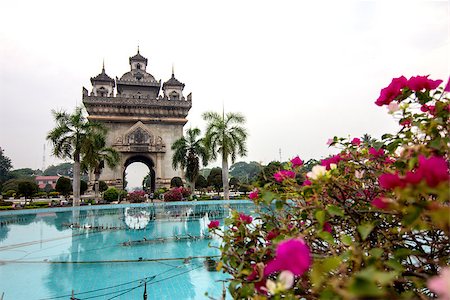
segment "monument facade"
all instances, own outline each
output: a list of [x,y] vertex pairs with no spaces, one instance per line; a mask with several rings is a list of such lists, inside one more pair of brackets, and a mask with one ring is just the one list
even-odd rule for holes
[[91,79],[92,89],[90,93],[83,87],[82,96],[83,102],[89,115],[87,119],[101,123],[108,129],[107,140],[107,145],[116,149],[120,154],[120,164],[116,169],[104,168],[100,178],[110,186],[123,187],[126,167],[135,162],[145,163],[151,172],[151,190],[163,186],[168,186],[174,176],[182,177],[182,171],[172,169],[172,153],[171,146],[176,140],[183,136],[183,127],[187,121],[187,116],[192,104],[192,93],[186,97],[182,94],[185,85],[176,79],[172,69],[172,77],[161,85],[161,80],[156,80],[154,76],[147,71],[148,59],[142,56],[138,50],[137,54],[129,58],[130,70],[118,78],[113,79],[106,74],[104,65],[101,73]]

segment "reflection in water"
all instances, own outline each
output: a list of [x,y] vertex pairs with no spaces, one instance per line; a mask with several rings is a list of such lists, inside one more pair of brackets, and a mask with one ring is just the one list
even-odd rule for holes
[[[218,219],[228,210],[210,207],[185,206],[181,207],[172,204],[161,207],[155,206],[100,210],[73,210],[52,215],[41,215],[33,222],[35,215],[24,222],[30,224],[26,227],[22,223],[0,227],[0,260],[14,259],[22,264],[10,262],[0,266],[0,281],[5,292],[6,299],[40,299],[59,296],[70,295],[72,289],[79,294],[78,298],[107,299],[117,295],[127,289],[135,288],[117,299],[141,299],[143,292],[142,280],[146,280],[148,299],[205,299],[205,291],[219,299],[222,292],[222,285],[215,281],[225,279],[227,275],[217,272],[207,272],[203,265],[204,256],[215,256],[219,254],[217,249],[208,247],[208,242],[217,245],[221,240],[206,239],[207,227],[211,218]],[[126,241],[141,241],[146,239],[161,239],[162,243],[138,243],[128,246],[123,246]],[[1,250],[3,245],[15,245],[14,251],[22,251],[9,258],[11,254]],[[116,227],[118,230],[92,230],[103,226]],[[32,290],[21,288],[21,284],[25,279],[27,286],[34,286]],[[70,223],[84,225],[77,228],[62,225]]]

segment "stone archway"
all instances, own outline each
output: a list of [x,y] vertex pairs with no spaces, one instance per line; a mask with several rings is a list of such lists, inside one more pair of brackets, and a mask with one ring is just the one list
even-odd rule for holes
[[122,189],[126,189],[123,185],[125,184],[125,178],[126,174],[125,172],[128,166],[132,164],[133,163],[139,162],[144,164],[149,168],[151,177],[150,193],[154,193],[156,188],[156,174],[154,169],[155,165],[151,157],[150,157],[146,155],[138,154],[136,155],[130,156],[130,157],[126,159],[123,166],[122,181]]

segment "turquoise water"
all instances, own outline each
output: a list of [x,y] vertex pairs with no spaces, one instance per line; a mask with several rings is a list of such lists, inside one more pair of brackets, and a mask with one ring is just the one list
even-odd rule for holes
[[[207,229],[208,220],[217,219],[222,220],[230,211],[220,203],[215,202],[191,204],[175,205],[133,205],[116,208],[100,209],[87,207],[66,211],[42,210],[33,214],[0,214],[0,295],[4,292],[4,300],[37,299],[70,299],[72,289],[77,299],[143,299],[145,283],[148,299],[207,299],[205,292],[216,299],[220,299],[223,291],[222,281],[227,278],[224,273],[208,271],[204,265],[205,256],[218,256],[220,251],[207,245],[218,245],[218,238],[209,236]],[[242,201],[232,205],[235,209],[249,213],[252,209],[251,203]]]

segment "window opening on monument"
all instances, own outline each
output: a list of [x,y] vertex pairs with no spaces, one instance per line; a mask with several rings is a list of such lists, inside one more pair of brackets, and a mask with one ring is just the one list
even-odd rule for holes
[[146,164],[139,162],[134,162],[129,165],[125,170],[125,174],[124,179],[126,184],[125,189],[130,192],[136,190],[144,190],[144,184],[145,184],[144,180],[146,176],[150,173],[150,169],[149,168]]
[[141,67],[139,63],[136,65],[137,70],[138,69],[142,68]]

